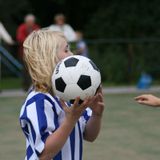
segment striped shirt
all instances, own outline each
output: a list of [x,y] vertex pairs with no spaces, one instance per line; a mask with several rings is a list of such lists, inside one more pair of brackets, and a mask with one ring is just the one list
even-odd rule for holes
[[[20,124],[26,138],[26,153],[25,160],[36,160],[40,159],[38,157],[43,150],[45,145],[45,142],[48,136],[54,132],[61,124],[65,116],[65,114],[61,106],[57,97],[53,97],[49,94],[47,93],[43,93],[32,91],[32,93],[31,91],[26,99],[26,100],[21,109],[20,116]],[[55,157],[52,158],[55,160],[82,160],[83,142],[83,134],[85,127],[86,123],[90,117],[91,115],[91,109],[87,108],[76,124],[66,142],[62,148],[59,152]]]

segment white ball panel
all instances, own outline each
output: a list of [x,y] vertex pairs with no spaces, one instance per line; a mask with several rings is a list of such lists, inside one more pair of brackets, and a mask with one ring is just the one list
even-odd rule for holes
[[83,92],[79,87],[77,84],[69,84],[71,85],[67,85],[65,91],[66,99],[69,100],[74,99],[79,96],[82,96]]
[[81,100],[84,100],[86,97],[93,96],[95,95],[96,89],[95,87],[90,87],[87,89],[83,91],[76,85],[68,85],[65,90],[65,93],[63,93],[67,96],[65,97],[67,101],[72,100],[70,99],[75,99],[76,97],[80,97]]
[[60,92],[56,90],[56,92],[55,90],[56,96],[57,96],[65,101],[69,101],[68,100],[66,96],[65,93]]
[[80,75],[79,74],[80,71],[76,70],[79,68],[75,67],[69,67],[71,68],[67,68],[65,72],[67,75],[68,73],[68,77],[69,77],[67,81],[65,82],[68,84],[76,84],[78,80]]
[[83,91],[83,95],[82,93],[81,98],[83,100],[87,97],[91,96],[91,97],[95,95],[96,91],[96,88],[91,86],[92,87],[90,87]]
[[101,83],[101,79],[100,72],[96,71],[93,71],[91,75],[92,86],[96,87],[97,88]]

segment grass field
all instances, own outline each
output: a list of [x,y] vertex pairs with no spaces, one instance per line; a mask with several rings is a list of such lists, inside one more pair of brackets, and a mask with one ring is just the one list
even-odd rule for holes
[[[120,95],[116,95],[106,95],[105,100],[106,106],[103,119],[103,124],[101,132],[98,139],[93,143],[84,142],[84,160],[160,160],[160,109],[152,108],[136,104],[132,98],[136,95],[130,94],[124,94]],[[23,102],[24,98],[13,98],[0,98],[0,156],[0,160],[22,160],[24,156],[25,152],[25,144],[23,135],[20,129],[18,119],[20,107]]]
[[7,89],[15,89],[23,87],[22,86],[22,79],[20,78],[15,78],[11,77],[9,78],[4,78],[0,79],[0,90]]

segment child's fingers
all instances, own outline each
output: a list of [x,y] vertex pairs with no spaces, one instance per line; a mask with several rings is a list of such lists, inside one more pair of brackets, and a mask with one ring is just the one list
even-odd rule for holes
[[98,95],[98,101],[103,102],[103,96],[100,92]]
[[140,104],[145,105],[150,105],[146,102],[148,101],[141,100],[136,101]]
[[100,85],[99,92],[103,94],[102,87],[102,85]]
[[137,100],[145,99],[147,98],[143,95],[144,96],[138,96],[133,99]]
[[96,93],[96,94],[101,93],[102,93],[102,86],[101,84],[98,88],[97,92]]
[[96,96],[91,97],[90,96],[88,100],[89,102],[90,103],[95,103],[98,99],[98,94],[94,95]]
[[77,97],[74,102],[73,105],[74,107],[75,105],[75,107],[79,105],[80,97]]
[[98,105],[104,107],[105,106],[104,102],[98,102]]
[[64,109],[68,106],[66,105],[64,100],[60,99],[60,102],[63,109],[66,110]]
[[80,107],[85,108],[87,108],[88,104],[89,105],[91,98],[92,97],[89,97],[84,100],[84,101],[80,106]]
[[153,97],[152,95],[148,94],[144,94],[139,96],[138,96],[134,98],[135,100],[142,99],[149,99]]
[[137,100],[141,98],[143,96],[141,95],[133,98],[136,100]]
[[138,101],[136,102],[140,103],[144,101],[144,100],[140,98],[135,100]]

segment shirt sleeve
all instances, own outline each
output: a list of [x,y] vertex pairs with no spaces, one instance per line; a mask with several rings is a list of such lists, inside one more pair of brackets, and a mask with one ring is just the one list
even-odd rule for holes
[[73,42],[76,41],[77,37],[76,39],[76,34],[72,27],[70,25],[66,24],[65,27],[64,34],[69,42]]
[[78,49],[82,49],[86,48],[86,46],[85,42],[82,41],[78,43]]
[[29,136],[32,144],[34,148],[37,155],[39,156],[40,153],[44,150],[45,142],[47,138],[51,133],[55,131],[55,130],[58,126],[58,120],[55,109],[55,105],[50,103],[49,101],[43,98],[41,98],[37,100],[30,106],[27,106],[27,116],[29,121],[28,126],[30,130],[29,131]]
[[89,108],[87,108],[84,112],[82,116],[81,115],[80,120],[83,133],[85,129],[85,127],[88,121],[92,114],[92,110]]

